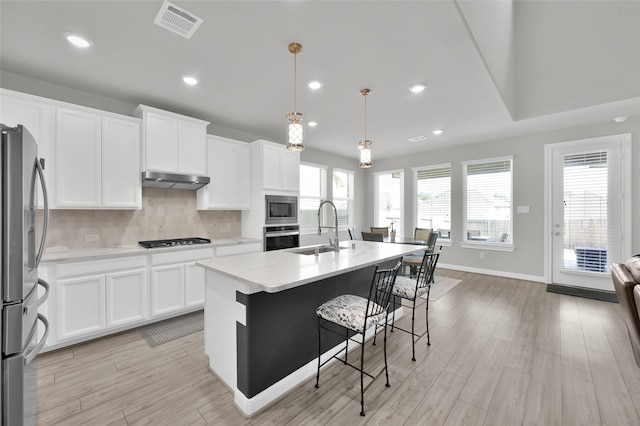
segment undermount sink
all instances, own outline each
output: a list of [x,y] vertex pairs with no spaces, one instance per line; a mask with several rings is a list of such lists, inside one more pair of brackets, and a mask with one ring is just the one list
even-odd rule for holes
[[[319,246],[317,247],[310,247],[304,248],[297,250],[293,250],[293,252],[297,254],[308,255],[314,255],[316,252],[316,248],[318,251],[318,253],[322,253],[334,251],[334,248],[331,246]],[[342,247],[341,245],[340,250],[345,250],[351,248],[349,247]]]

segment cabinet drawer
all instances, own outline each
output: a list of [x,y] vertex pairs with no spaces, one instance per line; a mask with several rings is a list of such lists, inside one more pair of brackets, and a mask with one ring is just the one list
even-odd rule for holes
[[151,265],[154,266],[169,264],[184,263],[199,260],[213,258],[213,248],[205,248],[203,249],[181,250],[151,255]]
[[227,246],[221,246],[215,248],[215,257],[221,257],[254,252],[258,252],[262,251],[262,244],[257,242],[255,243],[246,243]]
[[146,264],[146,256],[132,256],[113,259],[107,259],[68,263],[63,263],[56,265],[56,274],[57,278],[65,278],[77,276],[82,276],[105,273],[116,271],[145,268]]

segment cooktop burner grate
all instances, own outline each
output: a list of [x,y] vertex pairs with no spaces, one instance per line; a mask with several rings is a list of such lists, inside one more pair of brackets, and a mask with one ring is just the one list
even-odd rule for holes
[[159,240],[139,241],[138,244],[145,248],[157,248],[188,245],[205,244],[212,242],[210,239],[196,237],[186,238],[171,239]]

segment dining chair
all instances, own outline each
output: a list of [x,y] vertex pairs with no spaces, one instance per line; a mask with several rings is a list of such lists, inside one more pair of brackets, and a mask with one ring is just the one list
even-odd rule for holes
[[[318,325],[318,365],[315,388],[319,388],[320,368],[334,358],[355,369],[360,371],[361,403],[361,416],[365,416],[364,405],[364,374],[375,380],[375,376],[364,371],[365,343],[367,331],[373,331],[374,341],[379,326],[384,327],[384,355],[386,382],[386,387],[390,387],[389,380],[386,348],[387,336],[388,311],[392,296],[391,296],[398,272],[402,264],[401,257],[393,268],[381,269],[376,265],[369,289],[368,297],[349,294],[340,295],[320,305],[316,310]],[[345,337],[345,348],[321,363],[321,333],[322,329]],[[360,366],[355,366],[347,361],[349,340],[361,344]],[[344,328],[345,334],[340,333],[332,328],[328,327],[328,323]],[[344,360],[339,357],[344,349]],[[356,339],[357,334],[362,337]]]
[[432,231],[433,231],[432,228],[420,228],[416,227],[414,230],[414,239],[416,240],[420,240],[427,241]]
[[[418,268],[422,263],[423,257],[422,253],[416,254],[412,253],[404,257],[403,263],[403,274],[405,273],[404,268],[409,267],[409,276],[415,276],[417,272]],[[430,231],[429,235],[423,240],[426,242],[427,250],[433,252],[436,244],[439,233],[436,231]]]
[[362,236],[364,241],[370,241],[383,242],[384,240],[384,235],[381,233],[370,232],[362,231]]
[[389,231],[387,227],[370,227],[370,231],[373,233],[379,233],[383,234],[384,237],[388,237],[389,235]]
[[356,232],[355,227],[349,227],[348,230],[349,236],[351,240],[357,240],[357,236]]
[[[393,288],[392,295],[400,298],[400,305],[403,299],[410,301],[412,310],[411,327],[411,332],[395,325],[395,319],[396,301],[395,297],[393,299],[392,314],[392,332],[396,328],[412,335],[412,360],[416,362],[415,353],[415,341],[426,334],[427,336],[427,345],[430,345],[428,310],[430,288],[433,281],[434,276],[441,249],[431,251],[425,250],[416,278],[412,278],[404,276],[397,277],[395,286]],[[426,309],[426,331],[421,334],[415,334],[415,314],[417,299],[426,294],[426,299],[425,303]]]

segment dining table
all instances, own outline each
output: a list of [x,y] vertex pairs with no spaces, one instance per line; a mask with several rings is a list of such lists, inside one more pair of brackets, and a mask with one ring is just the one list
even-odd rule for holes
[[421,245],[425,245],[428,243],[424,240],[416,239],[412,237],[398,236],[392,239],[390,236],[384,236],[383,238],[383,242],[391,243],[408,244]]

